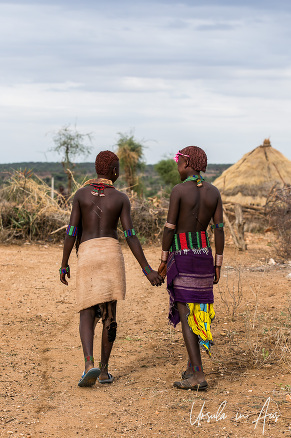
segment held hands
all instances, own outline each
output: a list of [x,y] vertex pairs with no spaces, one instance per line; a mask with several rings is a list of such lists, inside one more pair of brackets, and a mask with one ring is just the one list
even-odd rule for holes
[[215,275],[214,279],[213,284],[218,284],[218,283],[220,279],[221,266],[215,266]]
[[167,262],[163,261],[162,260],[158,269],[158,272],[163,279],[165,279],[167,272]]
[[164,281],[164,280],[160,274],[156,271],[152,270],[151,272],[147,274],[147,278],[153,286],[161,286],[161,285]]

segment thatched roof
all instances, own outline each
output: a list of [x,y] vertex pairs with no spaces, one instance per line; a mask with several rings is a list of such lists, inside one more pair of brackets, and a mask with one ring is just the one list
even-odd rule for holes
[[221,192],[223,201],[236,202],[246,205],[265,205],[266,199],[272,187],[276,184],[281,187],[285,184],[291,184],[291,161],[278,151],[272,147],[269,139],[265,139],[263,144],[245,155],[236,163],[223,172],[213,183]]

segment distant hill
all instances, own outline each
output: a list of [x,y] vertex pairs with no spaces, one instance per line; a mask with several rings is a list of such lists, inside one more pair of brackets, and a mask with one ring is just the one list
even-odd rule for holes
[[[32,170],[35,175],[44,180],[47,184],[51,185],[51,178],[54,177],[55,190],[58,190],[61,185],[66,186],[67,179],[62,166],[61,163],[55,162],[20,162],[16,163],[0,164],[0,186],[8,178],[10,173],[14,170]],[[154,196],[161,188],[164,184],[160,177],[155,170],[154,165],[150,164],[145,166],[139,177],[140,176],[144,189],[145,196]],[[96,176],[94,164],[85,162],[83,163],[76,163],[73,170],[76,181],[80,183],[87,179],[93,178]],[[226,169],[232,165],[230,164],[208,164],[207,171],[205,175],[206,180],[210,182],[214,181]],[[117,186],[121,187],[124,185],[121,180]]]

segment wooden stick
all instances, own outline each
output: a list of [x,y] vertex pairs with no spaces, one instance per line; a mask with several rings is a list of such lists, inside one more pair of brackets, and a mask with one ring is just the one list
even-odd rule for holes
[[238,249],[241,249],[239,245],[238,241],[233,228],[230,222],[226,213],[226,211],[224,207],[223,206],[224,218],[224,219],[226,223],[230,230],[233,241],[235,245]]
[[65,225],[61,227],[56,230],[55,230],[50,233],[51,235],[56,233],[68,227],[66,226],[68,225]]

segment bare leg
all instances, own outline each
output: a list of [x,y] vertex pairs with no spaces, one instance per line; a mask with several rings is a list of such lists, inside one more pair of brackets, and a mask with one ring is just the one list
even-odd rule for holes
[[115,337],[117,323],[116,325],[116,301],[114,302],[107,303],[107,308],[105,312],[105,319],[103,319],[102,343],[101,346],[101,372],[99,380],[103,380],[108,379],[108,364]]
[[[193,333],[188,324],[187,317],[189,310],[185,303],[177,302],[181,322],[182,326],[182,330],[183,336],[191,365],[191,367],[196,366],[202,367],[202,363],[201,358],[200,349],[198,341],[198,336]],[[195,371],[192,376],[189,376],[188,380],[194,385],[199,383],[205,382],[205,376],[203,371]]]
[[[84,357],[93,356],[93,347],[94,329],[95,311],[95,307],[91,307],[80,311],[80,320],[79,331],[83,349]],[[85,362],[85,372],[94,367],[94,362],[90,360],[90,361]]]

